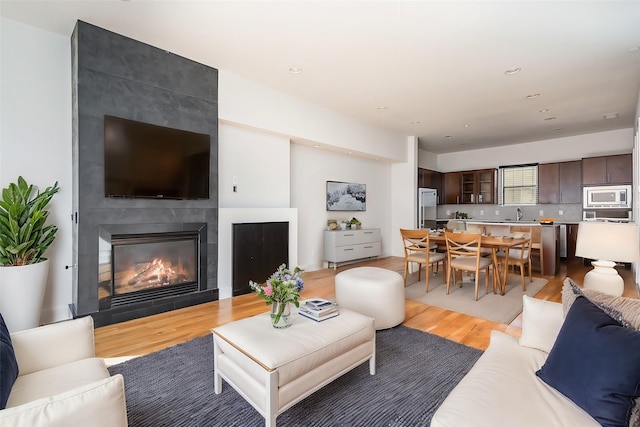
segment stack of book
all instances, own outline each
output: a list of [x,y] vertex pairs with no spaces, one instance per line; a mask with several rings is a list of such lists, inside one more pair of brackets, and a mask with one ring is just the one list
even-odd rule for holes
[[320,298],[313,298],[308,300],[307,300],[299,307],[298,311],[300,315],[319,322],[339,315],[338,307],[337,304],[332,301]]

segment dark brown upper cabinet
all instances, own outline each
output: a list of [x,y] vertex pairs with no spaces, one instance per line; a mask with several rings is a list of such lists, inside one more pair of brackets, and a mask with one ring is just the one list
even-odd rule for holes
[[582,185],[599,185],[622,184],[631,184],[633,180],[632,154],[621,154],[623,155],[606,156],[586,158],[582,158]]

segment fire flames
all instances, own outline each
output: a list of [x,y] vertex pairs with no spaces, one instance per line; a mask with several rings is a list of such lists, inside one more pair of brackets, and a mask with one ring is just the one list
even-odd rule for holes
[[169,283],[172,276],[175,275],[175,271],[169,267],[165,267],[164,262],[160,259],[156,258],[151,262],[146,264],[140,272],[127,281],[130,286],[135,286],[140,284],[151,283],[151,284],[155,283],[164,285]]
[[153,261],[138,264],[133,268],[117,273],[115,287],[116,294],[126,293],[141,290],[182,283],[195,280],[183,272],[183,268],[179,262],[177,268],[170,262],[156,257]]

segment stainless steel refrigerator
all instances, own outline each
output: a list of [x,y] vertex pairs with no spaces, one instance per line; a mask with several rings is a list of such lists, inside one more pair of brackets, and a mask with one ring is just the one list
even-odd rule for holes
[[428,188],[418,188],[418,228],[435,229],[436,227],[437,205],[437,190]]

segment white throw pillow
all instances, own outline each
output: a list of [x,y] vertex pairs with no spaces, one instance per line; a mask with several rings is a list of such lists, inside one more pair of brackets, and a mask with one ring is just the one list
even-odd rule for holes
[[523,300],[522,334],[519,340],[519,344],[524,347],[534,348],[549,353],[563,324],[564,319],[563,315],[562,304],[554,302],[537,299],[524,295]]

